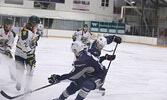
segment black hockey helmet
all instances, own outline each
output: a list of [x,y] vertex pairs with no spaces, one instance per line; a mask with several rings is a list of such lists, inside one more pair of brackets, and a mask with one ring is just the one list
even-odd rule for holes
[[88,27],[88,25],[86,24],[84,24],[83,27]]
[[36,26],[35,25],[40,23],[40,18],[34,15],[30,17],[29,18],[28,23],[32,25],[32,26]]
[[4,20],[4,25],[13,25],[14,23],[13,19],[9,17]]

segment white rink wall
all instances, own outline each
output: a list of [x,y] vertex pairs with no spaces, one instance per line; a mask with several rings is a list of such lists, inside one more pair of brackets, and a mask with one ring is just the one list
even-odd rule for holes
[[130,42],[141,43],[146,44],[157,45],[157,38],[149,37],[140,36],[136,36],[124,35],[123,37],[123,41]]
[[[138,36],[124,35],[117,35],[121,37],[122,37],[123,41],[128,42],[140,43],[144,44],[157,45],[157,38],[147,37],[142,36]],[[44,31],[44,35],[47,35],[49,37],[58,37],[67,38],[71,38],[73,34],[75,31],[60,30],[46,29]],[[109,35],[110,34],[102,33],[95,33],[91,32],[96,36],[93,38],[97,38],[100,34],[101,36],[105,35]]]

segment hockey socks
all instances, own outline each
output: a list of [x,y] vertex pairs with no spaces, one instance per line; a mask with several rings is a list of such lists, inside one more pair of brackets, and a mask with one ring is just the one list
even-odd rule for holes
[[68,98],[69,96],[69,95],[66,90],[60,95],[59,99],[56,100],[64,100]]
[[94,89],[95,85],[92,81],[86,81],[83,85],[82,89],[80,90],[75,100],[84,100],[90,91]]

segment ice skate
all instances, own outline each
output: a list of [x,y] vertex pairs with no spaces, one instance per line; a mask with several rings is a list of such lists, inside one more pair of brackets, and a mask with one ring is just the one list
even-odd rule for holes
[[16,86],[16,90],[19,91],[21,90],[21,84],[17,83]]

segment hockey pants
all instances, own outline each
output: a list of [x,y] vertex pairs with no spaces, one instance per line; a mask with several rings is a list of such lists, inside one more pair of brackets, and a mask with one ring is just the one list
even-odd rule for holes
[[88,80],[82,79],[80,79],[76,81],[72,82],[71,83],[67,88],[61,95],[59,98],[60,100],[64,100],[71,95],[72,95],[78,91],[79,90],[80,90],[75,100],[84,100],[90,91],[100,87],[102,84],[102,83],[101,79],[97,78],[92,78]]
[[[24,84],[25,82],[24,90],[26,92],[30,90],[31,83],[34,70],[34,67],[28,65],[27,67],[26,60],[18,56],[15,56],[16,60],[16,67],[17,71],[16,69],[17,73],[16,75],[17,79],[17,84],[21,84],[19,85],[21,86],[24,81]],[[25,79],[25,81],[24,80],[23,82],[24,75],[25,70],[26,70]]]

